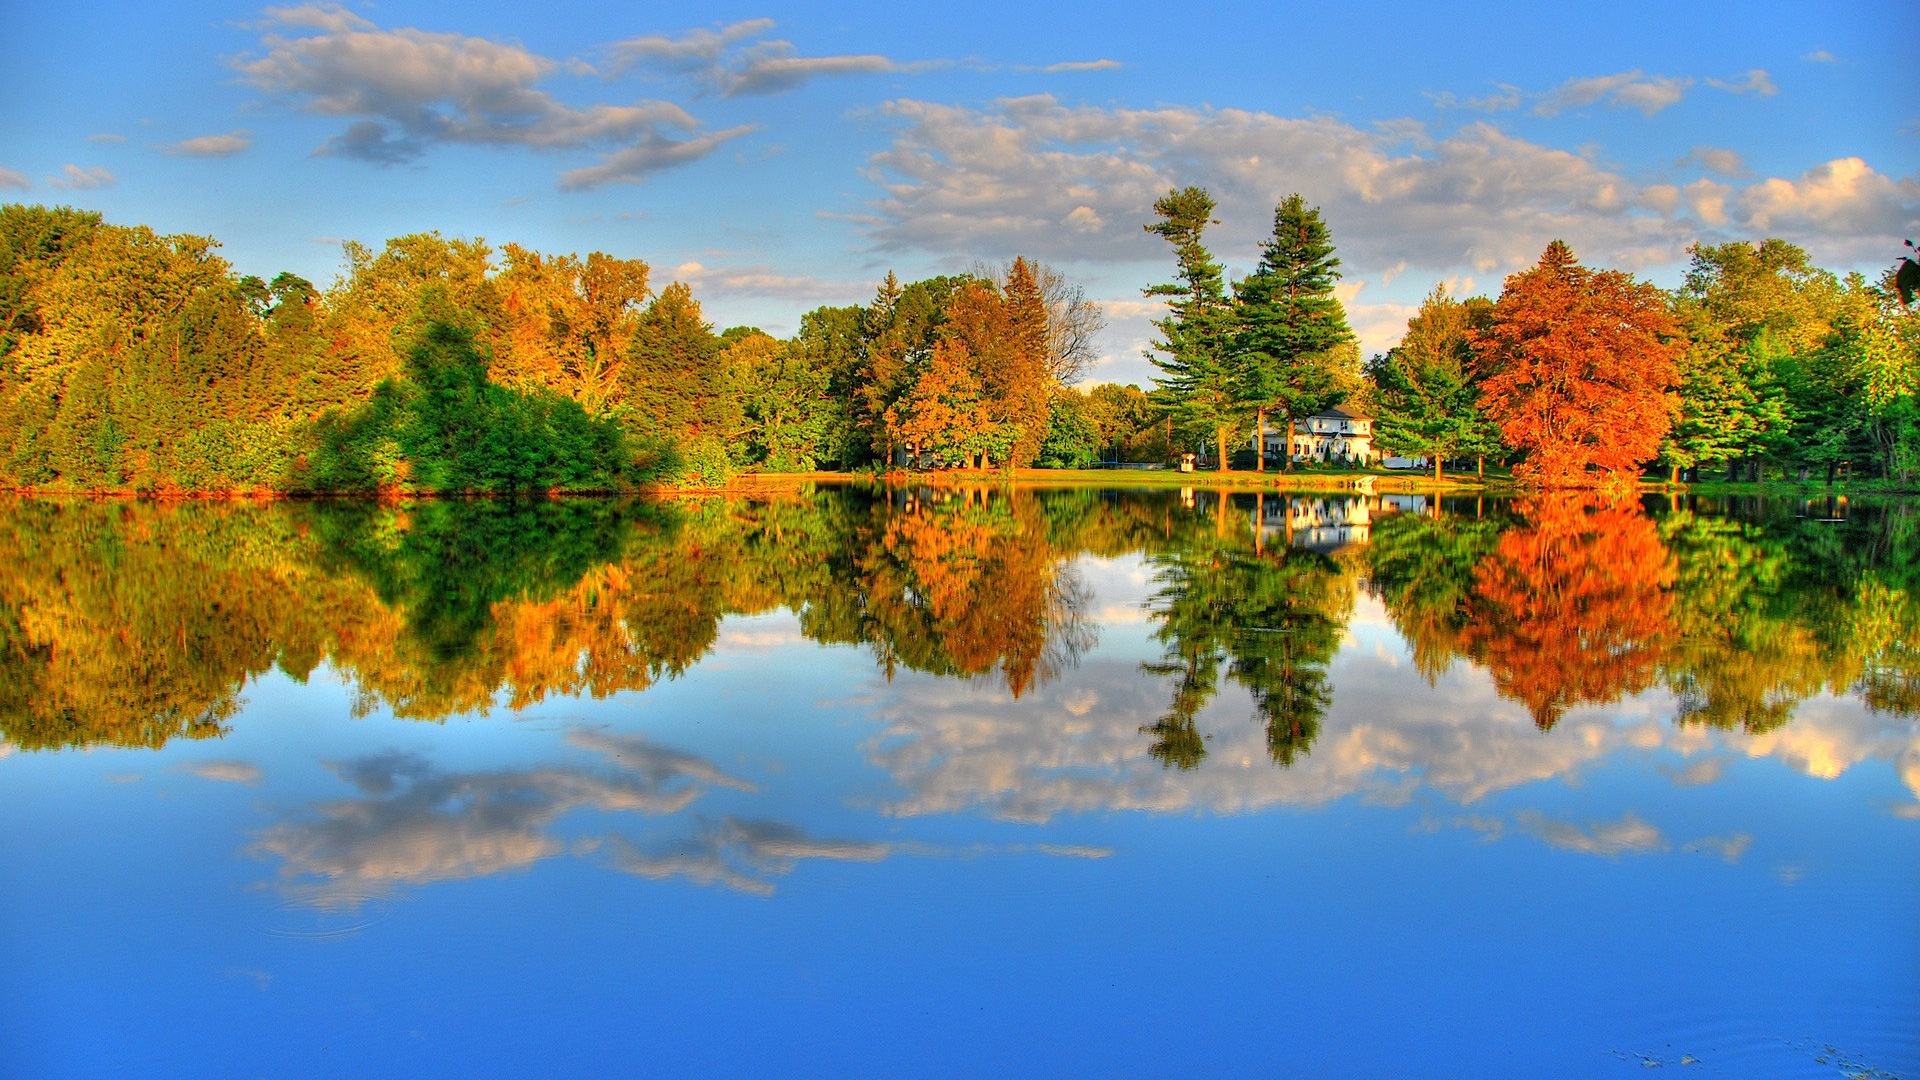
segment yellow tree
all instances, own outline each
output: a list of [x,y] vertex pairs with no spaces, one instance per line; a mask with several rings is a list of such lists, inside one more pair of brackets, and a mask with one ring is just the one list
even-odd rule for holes
[[888,425],[908,447],[910,454],[933,453],[944,463],[970,462],[975,455],[987,452],[986,439],[991,429],[983,410],[980,384],[971,371],[974,359],[963,341],[953,337],[937,343],[925,368],[908,395],[887,410]]
[[504,250],[508,266],[498,279],[511,349],[496,361],[495,379],[518,389],[545,388],[570,396],[592,412],[604,412],[617,403],[619,365],[634,332],[642,302],[647,298],[649,269],[644,261],[621,259],[594,251],[583,260],[576,256],[545,256],[511,243]]

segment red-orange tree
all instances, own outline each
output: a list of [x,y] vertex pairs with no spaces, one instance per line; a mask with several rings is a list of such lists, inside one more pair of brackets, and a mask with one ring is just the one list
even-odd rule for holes
[[1630,475],[1656,456],[1676,410],[1677,358],[1685,345],[1663,292],[1620,271],[1595,271],[1580,265],[1565,242],[1554,240],[1548,247],[1536,267],[1509,277],[1494,309],[1491,329],[1476,335],[1476,344],[1496,372],[1482,386],[1482,408],[1500,427],[1507,444],[1527,452],[1527,460],[1514,470],[1516,477],[1544,486],[1591,485],[1611,475]]

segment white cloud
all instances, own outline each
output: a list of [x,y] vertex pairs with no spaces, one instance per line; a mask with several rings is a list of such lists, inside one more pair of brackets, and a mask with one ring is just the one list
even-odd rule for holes
[[1041,70],[1048,73],[1085,72],[1115,70],[1125,67],[1121,62],[1109,59],[1099,59],[1091,61],[1071,61],[1055,63],[1045,66]]
[[611,183],[637,183],[655,172],[703,158],[725,143],[758,130],[757,125],[743,125],[687,139],[676,139],[650,133],[634,144],[608,154],[596,165],[568,171],[560,175],[559,186],[565,190],[585,190]]
[[1700,222],[1711,228],[1722,228],[1728,224],[1727,203],[1734,190],[1731,186],[1704,178],[1686,185],[1682,191],[1689,209]]
[[726,73],[722,96],[765,95],[792,90],[817,77],[903,71],[907,67],[884,56],[869,54],[813,57],[782,55],[763,55],[752,57],[736,69]]
[[1690,77],[1648,76],[1636,70],[1612,75],[1572,79],[1540,97],[1532,109],[1537,115],[1552,116],[1564,111],[1598,104],[1632,108],[1651,116],[1681,101],[1693,81]]
[[1521,106],[1525,96],[1520,88],[1507,84],[1496,84],[1496,92],[1478,97],[1461,98],[1450,92],[1431,93],[1427,95],[1437,107],[1445,109],[1458,108],[1487,112],[1507,111]]
[[1572,823],[1550,819],[1536,811],[1522,810],[1514,817],[1520,829],[1551,846],[1565,850],[1608,857],[1626,854],[1643,855],[1664,852],[1670,847],[1659,830],[1629,812],[1617,821],[1595,823],[1585,828]]
[[32,185],[25,174],[11,169],[0,167],[0,189],[26,190]]
[[1837,55],[1826,49],[1822,48],[1811,51],[1801,58],[1806,61],[1818,63],[1837,63],[1841,60]]
[[111,144],[122,144],[128,141],[126,136],[114,133],[98,133],[87,136],[87,141],[96,143]]
[[682,73],[696,73],[716,66],[725,52],[739,42],[763,36],[775,26],[771,18],[758,18],[729,24],[717,30],[695,29],[680,36],[650,35],[625,40],[608,47],[611,58],[608,74],[618,75],[642,64]]
[[1280,197],[1300,190],[1321,205],[1349,266],[1471,267],[1479,273],[1515,268],[1533,261],[1549,240],[1562,236],[1591,258],[1640,257],[1650,248],[1675,259],[1688,237],[1655,216],[1633,211],[1626,196],[1633,184],[1583,157],[1509,136],[1486,124],[1473,124],[1421,151],[1406,150],[1396,134],[1357,128],[1330,117],[1288,118],[1260,112],[1175,107],[1141,110],[1064,106],[1049,95],[1005,100],[986,110],[909,100],[890,103],[886,112],[904,123],[891,146],[873,157],[871,174],[880,187],[873,238],[883,247],[1000,258],[1022,253],[1058,260],[1149,260],[1162,253],[1143,230],[1154,200],[1174,186],[1198,183],[1221,202],[1212,248],[1230,261],[1250,255]]
[[[1231,267],[1249,265],[1278,199],[1297,190],[1321,207],[1349,274],[1364,275],[1389,267],[1495,276],[1531,264],[1550,239],[1565,239],[1588,262],[1632,268],[1677,264],[1689,243],[1702,238],[1779,234],[1825,257],[1856,257],[1867,235],[1905,235],[1920,227],[1920,179],[1883,177],[1857,158],[1828,163],[1795,181],[1763,180],[1736,186],[1705,178],[1687,187],[1640,183],[1586,156],[1521,139],[1482,121],[1413,147],[1393,128],[1360,128],[1331,117],[1290,118],[1262,112],[1173,106],[1151,109],[1075,107],[1045,95],[1001,100],[984,109],[913,100],[891,101],[884,111],[900,125],[890,146],[871,157],[869,175],[878,188],[867,229],[880,249],[999,259],[1025,254],[1056,262],[1143,262],[1163,259],[1162,244],[1143,231],[1154,200],[1174,186],[1206,187],[1220,203],[1209,245]],[[1700,160],[1720,169],[1739,163],[1733,152],[1703,146]]]
[[208,780],[249,785],[257,784],[264,778],[260,768],[248,763],[235,761],[209,761],[183,767],[184,771]]
[[696,287],[702,295],[772,297],[816,305],[824,303],[854,303],[862,301],[871,295],[877,283],[866,281],[837,281],[800,274],[785,274],[763,264],[740,266],[710,266],[697,262],[686,262],[671,271],[674,278]]
[[1710,77],[1706,81],[1708,85],[1721,90],[1737,94],[1749,94],[1757,96],[1773,96],[1779,93],[1778,87],[1773,82],[1768,72],[1762,69],[1753,69],[1738,78],[1725,80]]
[[1742,156],[1734,150],[1703,145],[1694,147],[1687,157],[1675,164],[1679,166],[1697,165],[1709,171],[1723,176],[1736,177],[1746,175],[1748,171]]
[[251,131],[237,130],[226,134],[200,136],[157,147],[164,153],[175,156],[218,157],[232,156],[246,150],[252,144]]
[[117,177],[104,167],[81,167],[75,164],[70,163],[65,165],[60,176],[47,178],[47,183],[52,187],[63,190],[91,190],[113,185],[118,182]]
[[1794,180],[1770,178],[1742,189],[1736,202],[1749,229],[1792,236],[1810,233],[1849,237],[1882,237],[1908,234],[1920,226],[1920,177],[1893,178],[1877,172],[1859,157],[1847,157],[1813,167]]
[[[578,810],[672,814],[685,809],[713,785],[751,792],[753,786],[730,776],[703,759],[640,738],[580,730],[567,741],[610,758],[621,767],[613,772],[558,765],[501,771],[443,772],[413,754],[385,754],[332,766],[337,775],[358,790],[358,797],[319,803],[311,814],[264,830],[251,848],[255,853],[279,858],[283,889],[317,904],[336,903],[382,894],[397,886],[480,877],[515,869],[571,849],[550,827],[560,816]],[[592,842],[571,850],[591,850]]]
[[409,29],[384,30],[358,16],[332,7],[271,8],[262,41],[264,56],[238,58],[233,65],[252,86],[317,114],[354,119],[342,133],[329,140],[319,151],[382,164],[412,161],[436,143],[458,143],[563,150],[597,146],[612,148],[600,164],[564,174],[562,186],[573,190],[616,181],[635,181],[657,170],[699,159],[751,127],[688,138],[700,122],[678,105],[657,101],[575,107],[561,103],[536,85],[561,69],[555,61],[516,46],[458,34]]
[[764,37],[775,26],[774,20],[761,18],[733,23],[715,30],[695,29],[678,36],[652,35],[625,40],[609,47],[608,74],[617,75],[635,70],[686,77],[707,92],[727,97],[777,94],[793,90],[817,78],[867,74],[917,71],[944,65],[940,62],[905,63],[878,54],[800,56],[792,42]]
[[769,878],[790,873],[804,858],[877,863],[896,851],[894,845],[878,842],[818,839],[787,823],[730,817],[698,829],[692,836],[647,850],[620,837],[611,838],[608,844],[616,869],[654,880],[682,877],[696,884],[716,884],[757,895],[770,895],[775,889]]
[[1706,836],[1688,843],[1683,847],[1685,851],[1717,854],[1725,861],[1731,863],[1738,862],[1751,846],[1754,838],[1751,834],[1738,832],[1719,836]]

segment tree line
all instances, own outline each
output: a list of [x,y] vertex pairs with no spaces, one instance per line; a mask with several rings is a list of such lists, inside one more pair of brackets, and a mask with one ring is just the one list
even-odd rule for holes
[[611,491],[664,483],[719,487],[740,470],[1083,466],[1100,459],[1168,463],[1185,451],[1265,469],[1265,432],[1292,448],[1294,422],[1339,404],[1373,419],[1376,446],[1407,457],[1511,464],[1517,479],[1547,486],[1591,484],[1659,468],[1671,479],[1875,476],[1910,485],[1920,468],[1920,315],[1899,283],[1911,260],[1877,280],[1825,271],[1785,240],[1695,246],[1681,287],[1665,291],[1621,271],[1587,268],[1558,240],[1491,299],[1430,292],[1396,347],[1365,362],[1336,291],[1341,266],[1328,226],[1299,193],[1281,200],[1252,272],[1233,281],[1205,244],[1215,205],[1204,189],[1169,191],[1145,227],[1172,247],[1174,280],[1144,290],[1167,306],[1152,347],[1154,385],[1075,387],[1093,365],[1101,308],[1056,270],[1028,259],[903,284],[890,273],[869,304],[815,308],[784,341],[750,326],[715,331],[685,282],[656,287],[647,263],[596,252],[580,258],[423,233],[345,249],[345,271],[325,288],[285,272],[268,281],[235,272],[207,236],[166,236],[68,208],[0,206],[0,489],[165,492]]
[[423,233],[392,239],[379,251],[348,242],[345,272],[326,288],[285,272],[268,281],[234,271],[207,236],[165,236],[75,209],[0,206],[0,487],[46,490],[170,492],[622,490],[662,480],[716,487],[740,469],[794,471],[923,465],[1021,466],[1086,459],[1084,411],[1068,388],[1090,365],[1100,310],[1056,270],[1030,260],[903,284],[890,274],[868,305],[817,308],[786,341],[747,326],[716,332],[685,282],[655,289],[647,263],[594,252],[582,258]]
[[1909,485],[1920,468],[1920,310],[1912,302],[1913,261],[1906,259],[1876,281],[1820,269],[1801,248],[1779,239],[1691,246],[1689,269],[1679,289],[1667,291],[1620,271],[1588,268],[1561,240],[1550,243],[1535,266],[1507,277],[1498,298],[1455,298],[1439,285],[1426,297],[1398,346],[1362,364],[1335,290],[1340,264],[1325,221],[1296,193],[1281,201],[1253,272],[1231,283],[1203,240],[1216,205],[1203,189],[1174,189],[1155,204],[1156,221],[1145,226],[1174,249],[1176,280],[1144,290],[1168,304],[1149,358],[1161,369],[1149,397],[1167,416],[1171,444],[1212,451],[1219,468],[1229,468],[1241,445],[1254,468],[1265,468],[1262,438],[1271,416],[1291,449],[1294,421],[1339,404],[1373,419],[1375,441],[1388,452],[1443,461],[1490,458],[1513,464],[1516,478],[1543,486],[1582,486],[1662,468],[1670,479],[1794,477],[1878,476]]

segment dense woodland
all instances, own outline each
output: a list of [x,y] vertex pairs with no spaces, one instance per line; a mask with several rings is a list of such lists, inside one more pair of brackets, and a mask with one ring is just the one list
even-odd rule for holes
[[1565,243],[1550,243],[1536,266],[1508,277],[1498,298],[1455,298],[1436,286],[1410,322],[1402,344],[1362,365],[1335,291],[1339,264],[1328,227],[1298,194],[1281,201],[1254,272],[1231,284],[1203,240],[1215,206],[1205,191],[1188,187],[1159,200],[1151,230],[1167,239],[1176,257],[1176,280],[1146,291],[1169,302],[1154,359],[1164,373],[1152,395],[1192,445],[1212,444],[1223,468],[1244,444],[1247,463],[1260,468],[1249,437],[1271,418],[1283,424],[1339,404],[1376,419],[1376,442],[1390,453],[1445,460],[1512,463],[1516,478],[1543,487],[1585,486],[1658,468],[1670,477],[1745,479],[1872,476],[1910,485],[1920,473],[1920,308],[1913,304],[1920,268],[1909,258],[1876,281],[1817,268],[1802,249],[1780,240],[1692,246],[1690,268],[1680,289],[1670,293],[1622,272],[1584,267]]
[[268,281],[236,274],[209,239],[113,225],[78,210],[9,206],[0,215],[0,487],[77,491],[610,491],[664,479],[713,487],[743,468],[789,471],[913,463],[1023,466],[1060,459],[1049,437],[1072,382],[1088,365],[1099,311],[1054,270],[1028,262],[902,285],[890,276],[869,306],[813,310],[788,342],[747,327],[716,333],[685,283],[655,288],[646,263],[603,255],[557,256],[429,234],[392,239],[380,253],[348,243],[346,272],[326,289],[287,273]]
[[1370,543],[1323,555],[1262,532],[1261,495],[1022,490],[836,487],[757,500],[340,500],[267,504],[18,499],[0,515],[0,740],[25,748],[94,744],[145,745],[222,733],[250,679],[275,669],[302,680],[325,664],[356,688],[362,707],[425,720],[563,695],[638,691],[686,671],[714,647],[723,617],[788,608],[809,640],[867,649],[878,669],[990,680],[1019,696],[1055,677],[1096,642],[1095,599],[1072,570],[1075,557],[1143,554],[1154,583],[1149,613],[1164,654],[1144,667],[1165,688],[1166,711],[1140,732],[1145,749],[1174,767],[1195,767],[1208,752],[1199,714],[1216,697],[1243,701],[1279,765],[1310,751],[1335,692],[1331,666],[1361,592],[1377,596],[1431,679],[1458,662],[1481,668],[1546,729],[1570,709],[1661,686],[1677,700],[1675,721],[1760,732],[1778,727],[1818,694],[1860,694],[1872,709],[1920,715],[1920,518],[1910,506],[1855,504],[1846,522],[1824,522],[1779,504],[1711,508],[1660,496],[1651,508],[1557,492],[1516,501],[1452,499],[1442,512],[1377,514]]
[[1588,269],[1559,241],[1492,299],[1429,294],[1399,346],[1364,363],[1335,291],[1340,263],[1326,223],[1297,193],[1281,202],[1252,272],[1234,281],[1204,243],[1215,204],[1191,187],[1161,198],[1146,228],[1171,244],[1175,280],[1144,290],[1167,306],[1151,356],[1162,372],[1152,388],[1076,385],[1092,366],[1100,309],[1054,269],[1030,260],[903,284],[890,274],[869,304],[809,311],[788,341],[742,326],[716,333],[684,282],[657,287],[645,262],[592,253],[583,258],[426,234],[391,239],[380,252],[349,242],[343,274],[324,288],[285,272],[268,281],[234,272],[208,237],[164,236],[72,209],[0,206],[0,489],[157,493],[620,491],[662,482],[717,487],[741,470],[1082,466],[1100,459],[1158,462],[1195,450],[1221,467],[1267,467],[1252,436],[1338,404],[1376,418],[1377,448],[1409,457],[1512,465],[1516,478],[1543,486],[1580,486],[1658,469],[1673,479],[1874,476],[1909,485],[1920,471],[1920,312],[1892,281],[1835,276],[1783,240],[1695,247],[1685,283],[1671,294],[1618,271]]

